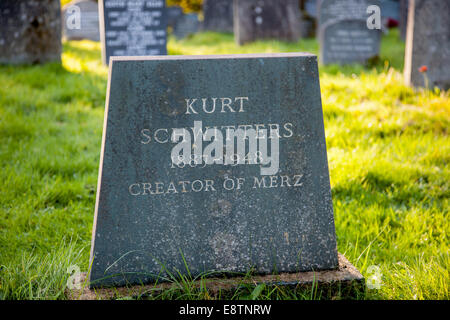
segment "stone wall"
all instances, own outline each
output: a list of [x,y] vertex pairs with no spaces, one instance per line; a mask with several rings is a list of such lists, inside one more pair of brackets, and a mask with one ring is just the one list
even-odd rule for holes
[[16,64],[43,63],[53,61],[60,61],[62,48],[61,39],[61,9],[59,0],[0,0],[0,63],[7,64]]

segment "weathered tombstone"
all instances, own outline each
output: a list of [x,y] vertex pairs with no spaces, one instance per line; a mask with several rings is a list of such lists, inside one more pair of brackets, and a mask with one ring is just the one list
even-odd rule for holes
[[167,25],[173,28],[174,28],[178,19],[183,16],[183,11],[181,7],[177,6],[171,6],[166,8],[167,16]]
[[379,55],[381,37],[381,30],[377,29],[369,29],[367,25],[367,8],[371,5],[380,5],[376,0],[320,0],[318,5],[319,7],[319,31],[320,53],[320,60],[322,64],[329,64],[336,63],[340,64],[363,63]]
[[0,63],[9,64],[17,64],[40,63],[55,61],[60,61],[62,48],[61,41],[61,9],[59,0],[0,0]]
[[319,24],[322,25],[328,22],[338,20],[347,20],[351,19],[358,20],[362,20],[366,21],[368,16],[367,12],[367,8],[371,5],[376,5],[380,7],[380,0],[318,0],[317,3]]
[[198,32],[200,23],[198,17],[198,15],[194,13],[190,13],[192,14],[186,14],[180,17],[177,21],[174,27],[173,33],[178,39],[182,39],[188,36],[197,32]]
[[432,90],[435,87],[446,90],[450,89],[450,74],[449,70],[450,62],[450,1],[432,0],[410,0],[409,5],[408,25],[405,54],[405,68],[404,70],[405,80],[408,85],[427,87]]
[[402,40],[405,40],[406,38],[407,23],[408,17],[408,4],[409,0],[400,0],[400,15],[399,22],[400,36]]
[[81,40],[86,39],[94,41],[100,41],[99,20],[98,4],[96,1],[86,0],[77,0],[71,2],[63,7],[62,13],[63,19],[63,36],[68,40]]
[[131,1],[123,0],[99,0],[100,31],[102,46],[103,63],[108,64],[110,56],[134,56],[157,55],[167,55],[167,19],[164,0],[135,0]]
[[338,261],[318,74],[317,58],[313,55],[298,53],[212,56],[113,57],[111,61],[91,254],[91,287],[151,282],[160,280],[176,269],[182,274],[196,276],[205,272],[247,272],[252,268],[257,273],[316,271],[338,268]]
[[233,32],[233,0],[203,0],[203,13],[204,17],[203,24],[203,28],[204,30],[220,32]]
[[240,45],[249,42],[262,39],[275,39],[289,41],[297,41],[300,36],[300,12],[298,0],[281,0],[277,1],[263,0],[234,0],[234,33],[236,42]]

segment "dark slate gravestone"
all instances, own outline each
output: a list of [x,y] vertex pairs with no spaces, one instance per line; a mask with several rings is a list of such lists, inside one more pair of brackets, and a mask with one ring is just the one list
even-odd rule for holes
[[298,0],[281,0],[277,1],[265,0],[234,0],[234,30],[235,40],[239,45],[261,39],[275,39],[289,41],[297,41],[300,36],[300,12]]
[[104,63],[107,64],[111,56],[134,56],[157,55],[167,55],[167,21],[165,4],[165,0],[135,0],[131,1],[123,0],[100,0],[100,29],[103,48],[102,53]]
[[193,14],[188,14],[184,15],[178,19],[175,25],[173,33],[177,38],[182,39],[188,36],[197,32],[198,32],[200,23],[197,14],[191,13]]
[[173,28],[176,24],[179,18],[183,16],[183,11],[181,7],[177,6],[171,6],[166,8],[167,20],[167,25]]
[[60,61],[62,48],[61,41],[61,9],[59,0],[0,0],[0,63],[11,64],[45,63],[45,62]]
[[73,1],[63,7],[62,13],[63,17],[63,36],[68,40],[81,40],[86,39],[94,41],[100,41],[99,21],[98,4],[97,2],[88,0],[79,0],[77,1]]
[[[450,1],[432,0],[410,0],[409,7],[408,25],[405,56],[405,80],[408,85],[429,87],[431,90],[435,87],[446,90],[450,89],[450,74],[449,70],[450,62]],[[422,73],[418,70],[423,66],[428,70]]]
[[195,276],[207,271],[246,272],[252,268],[258,273],[287,272],[332,269],[338,266],[334,223],[316,56],[302,53],[213,56],[113,57],[111,61],[91,256],[92,267],[90,275],[91,287],[154,281],[175,269],[186,275],[185,260],[191,275]]
[[319,27],[320,59],[322,64],[339,63],[337,64],[365,63],[370,59],[378,56],[380,48],[381,36],[381,30],[375,29],[369,29],[367,25],[367,19],[369,16],[366,12],[369,5],[379,5],[379,2],[372,0],[319,0]]
[[203,24],[203,28],[204,30],[220,32],[233,32],[233,0],[203,0],[203,13],[204,17]]

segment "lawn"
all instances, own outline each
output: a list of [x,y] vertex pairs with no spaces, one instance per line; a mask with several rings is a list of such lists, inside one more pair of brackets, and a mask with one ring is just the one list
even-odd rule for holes
[[[402,84],[403,45],[395,29],[383,37],[380,59],[367,66],[356,65],[343,67],[329,66],[320,68],[322,98],[338,245],[338,249],[368,278],[379,275],[382,281],[379,289],[368,289],[362,299],[449,299],[450,269],[449,243],[450,225],[449,213],[450,153],[450,93],[437,90],[414,90]],[[87,271],[95,200],[107,78],[107,68],[101,65],[100,44],[88,41],[64,43],[62,63],[20,67],[0,66],[0,243],[0,299],[64,299],[69,266],[78,265],[81,271]],[[209,54],[304,51],[318,53],[318,43],[314,40],[303,40],[293,44],[271,41],[262,41],[240,47],[235,46],[232,35],[215,33],[201,33],[182,41],[170,37],[168,47],[170,54]],[[235,294],[236,299],[249,297],[264,299],[310,299],[311,295],[282,288],[249,288]],[[155,298],[210,298],[206,291],[185,288],[164,293]]]

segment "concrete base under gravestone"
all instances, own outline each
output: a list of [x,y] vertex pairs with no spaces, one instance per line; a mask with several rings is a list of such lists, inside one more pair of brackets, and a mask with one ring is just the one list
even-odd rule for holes
[[[194,281],[193,285],[197,288],[201,286],[207,289],[209,294],[214,297],[228,298],[233,296],[234,291],[247,285],[255,285],[263,283],[269,286],[287,287],[298,290],[307,290],[312,288],[324,298],[352,298],[363,292],[365,288],[365,282],[364,278],[356,268],[341,254],[339,254],[339,268],[335,270],[330,270],[313,272],[285,273],[274,275],[258,275],[247,277],[217,278],[207,278],[202,280]],[[86,273],[83,273],[80,280],[82,289],[78,289],[66,290],[66,296],[71,300],[95,300],[99,299],[104,300],[126,297],[143,298],[154,296],[159,294],[164,290],[181,288],[175,283],[166,283],[142,285],[137,285],[129,287],[101,288],[89,289],[86,279]]]

